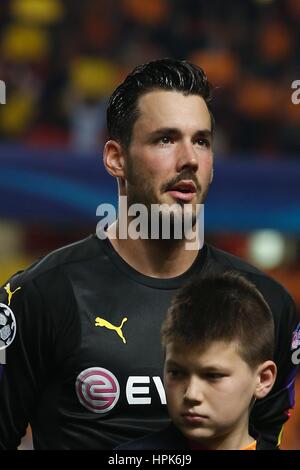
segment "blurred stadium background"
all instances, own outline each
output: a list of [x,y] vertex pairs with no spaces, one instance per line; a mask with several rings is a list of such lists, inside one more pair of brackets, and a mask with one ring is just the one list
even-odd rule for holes
[[[110,92],[136,64],[163,57],[187,58],[203,67],[215,87],[214,111],[217,124],[215,143],[215,180],[205,208],[206,240],[253,263],[281,282],[291,293],[300,309],[300,106],[292,103],[292,82],[300,78],[300,0],[84,0],[0,0],[0,79],[6,83],[6,104],[0,105],[0,283],[48,251],[93,233],[97,222],[96,207],[102,202],[116,203],[117,185],[105,172],[101,162],[102,146],[105,139],[105,109]],[[283,449],[300,449],[300,417],[299,404],[285,428]],[[30,449],[30,432],[22,447]]]

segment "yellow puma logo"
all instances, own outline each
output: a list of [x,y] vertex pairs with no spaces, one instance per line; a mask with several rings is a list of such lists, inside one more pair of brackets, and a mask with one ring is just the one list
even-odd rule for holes
[[105,327],[105,328],[116,331],[116,332],[123,342],[124,343],[126,344],[126,340],[123,335],[122,330],[123,324],[127,321],[127,317],[124,317],[120,325],[121,326],[115,326],[111,324],[111,323],[104,319],[99,317],[98,316],[95,320],[95,326]]
[[6,291],[8,295],[8,306],[10,306],[12,297],[17,291],[21,289],[21,287],[19,287],[13,291],[11,291],[10,283],[8,283],[4,288],[5,292]]

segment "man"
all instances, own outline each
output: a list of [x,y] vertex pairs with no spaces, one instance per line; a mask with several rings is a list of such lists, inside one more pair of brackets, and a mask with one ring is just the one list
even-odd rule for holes
[[[163,361],[159,340],[161,323],[175,291],[193,275],[198,276],[235,269],[256,285],[268,302],[274,317],[276,342],[274,359],[278,368],[278,376],[272,393],[253,408],[251,419],[270,447],[275,447],[292,400],[295,367],[290,359],[292,334],[298,323],[292,300],[285,290],[270,278],[237,258],[206,245],[199,249],[186,249],[185,238],[133,239],[119,236],[120,220],[107,228],[107,238],[91,236],[85,240],[53,252],[23,272],[14,276],[1,292],[2,322],[10,322],[3,334],[6,362],[3,367],[0,385],[0,448],[16,448],[29,422],[32,426],[34,445],[38,449],[109,449],[123,442],[162,428],[167,421],[166,400],[161,378]],[[187,208],[195,225],[197,211],[196,204],[203,203],[212,179],[212,145],[213,121],[209,106],[211,96],[209,83],[203,71],[187,62],[165,59],[140,66],[113,92],[108,109],[107,120],[110,139],[104,148],[104,163],[108,172],[118,180],[119,196],[128,196],[128,205],[138,202],[149,208],[152,204],[164,204],[164,215],[168,215],[168,206],[177,203],[172,221],[174,227],[181,222],[180,208]]]

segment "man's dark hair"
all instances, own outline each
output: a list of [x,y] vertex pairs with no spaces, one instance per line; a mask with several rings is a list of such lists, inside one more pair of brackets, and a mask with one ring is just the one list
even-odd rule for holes
[[214,121],[210,107],[210,103],[212,96],[211,86],[203,70],[199,67],[186,61],[166,58],[154,61],[137,66],[116,89],[111,96],[109,102],[107,112],[107,126],[109,138],[118,141],[125,149],[129,148],[134,124],[139,116],[138,102],[140,97],[148,92],[156,90],[165,90],[181,92],[186,95],[198,95],[202,97],[206,103],[211,116],[212,130],[214,126]]
[[162,344],[165,346],[171,342],[187,345],[191,344],[206,348],[214,341],[237,342],[238,352],[245,362],[252,368],[267,360],[272,360],[274,352],[274,325],[271,310],[261,294],[253,284],[237,273],[228,272],[201,279],[195,279],[180,289],[174,297],[161,330]]

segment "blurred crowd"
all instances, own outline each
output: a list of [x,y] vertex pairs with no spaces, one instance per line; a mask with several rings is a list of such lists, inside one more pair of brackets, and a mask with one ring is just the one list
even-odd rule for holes
[[300,106],[291,103],[292,82],[300,78],[299,48],[300,36],[300,0],[51,0],[1,0],[0,15],[0,79],[6,83],[7,104],[0,107],[0,140],[35,146],[72,148],[84,153],[96,152],[105,137],[105,111],[108,97],[112,90],[135,65],[153,59],[167,57],[186,58],[203,67],[215,88],[214,110],[217,122],[215,153],[222,156],[239,155],[259,155],[265,158],[300,157]]

